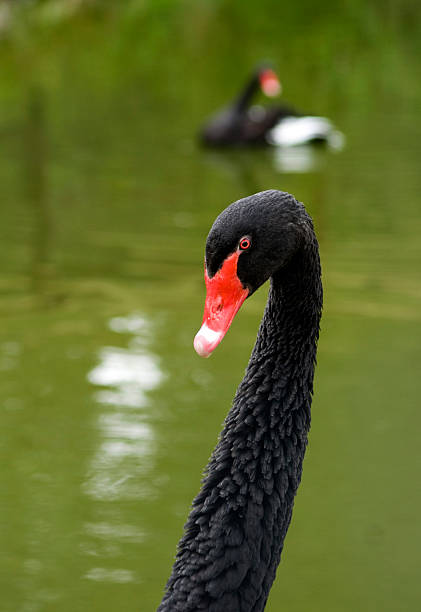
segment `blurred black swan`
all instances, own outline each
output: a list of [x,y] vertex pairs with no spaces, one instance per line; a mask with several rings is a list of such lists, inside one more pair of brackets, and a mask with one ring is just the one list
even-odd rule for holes
[[269,190],[238,200],[221,213],[213,224],[206,242],[205,265],[206,297],[203,323],[193,342],[196,350],[203,357],[209,356],[223,338],[241,304],[270,277],[271,284],[267,304],[253,351],[243,380],[239,386],[219,440],[209,462],[200,492],[193,502],[159,612],[191,612],[201,610],[212,612],[260,612],[264,609],[277,568],[292,513],[294,498],[300,481],[310,422],[314,370],[322,304],[322,288],[318,245],[312,222],[303,205],[285,192]]
[[279,104],[266,107],[259,105],[254,107],[251,102],[260,89],[265,96],[272,97],[278,96],[281,92],[281,84],[276,74],[271,68],[264,66],[258,68],[253,74],[240,94],[232,103],[215,114],[202,128],[200,135],[202,143],[209,146],[232,146],[268,144],[278,146],[293,146],[314,143],[326,143],[336,147],[341,147],[342,136],[328,119],[323,117],[307,116],[286,105]]

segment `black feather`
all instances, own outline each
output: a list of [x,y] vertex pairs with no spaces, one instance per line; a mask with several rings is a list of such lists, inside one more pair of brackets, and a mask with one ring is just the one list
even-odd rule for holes
[[271,190],[234,202],[216,220],[207,239],[206,262],[209,275],[215,273],[243,235],[252,235],[252,248],[240,255],[237,270],[241,282],[253,292],[270,277],[271,285],[268,300],[255,345],[243,380],[239,386],[218,443],[209,462],[200,492],[194,501],[159,612],[189,612],[200,610],[219,612],[259,612],[264,609],[280,558],[293,507],[294,498],[300,481],[309,428],[315,360],[322,305],[322,287],[318,246],[311,220],[303,206],[288,193]]

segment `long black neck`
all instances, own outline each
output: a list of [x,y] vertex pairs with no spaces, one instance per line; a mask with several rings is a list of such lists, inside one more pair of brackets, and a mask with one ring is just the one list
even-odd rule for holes
[[243,113],[247,109],[250,104],[253,97],[259,87],[259,75],[257,72],[247,83],[241,93],[235,101],[232,107],[239,113]]
[[298,253],[286,268],[272,278],[268,300],[257,339],[245,376],[238,389],[219,441],[210,460],[201,490],[195,500],[180,543],[176,559],[159,612],[207,610],[214,612],[259,612],[264,609],[280,558],[285,536],[290,522],[294,499],[300,480],[309,427],[315,359],[322,302],[322,290],[317,245],[315,240]]

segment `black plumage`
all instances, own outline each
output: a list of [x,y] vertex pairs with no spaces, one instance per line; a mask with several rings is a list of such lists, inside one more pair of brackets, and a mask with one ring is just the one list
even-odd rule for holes
[[267,304],[244,378],[239,386],[218,443],[209,461],[201,489],[193,504],[159,611],[259,612],[264,609],[280,558],[285,536],[290,522],[295,495],[300,481],[309,428],[316,349],[322,305],[322,288],[318,246],[312,222],[303,205],[287,193],[270,190],[234,202],[218,216],[209,234],[206,246],[206,265],[209,276],[214,275],[244,235],[250,236],[252,247],[238,257],[237,273],[242,284],[252,293],[270,277],[271,284]]
[[251,107],[251,103],[261,87],[260,79],[262,74],[270,69],[263,65],[254,71],[238,97],[230,104],[211,117],[201,129],[200,138],[203,144],[210,146],[267,145],[267,133],[284,118],[299,115],[292,107],[286,105],[278,104],[267,107],[260,106],[255,108]]

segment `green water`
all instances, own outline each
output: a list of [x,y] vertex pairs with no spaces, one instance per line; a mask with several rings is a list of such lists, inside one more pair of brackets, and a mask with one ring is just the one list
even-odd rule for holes
[[[20,13],[0,42],[0,178],[1,192],[0,257],[0,608],[1,612],[153,611],[158,605],[188,509],[251,350],[266,297],[265,288],[244,305],[225,340],[210,360],[200,360],[191,345],[203,315],[203,243],[213,218],[231,201],[260,189],[277,188],[295,193],[313,216],[320,241],[325,295],[310,443],[283,558],[267,607],[267,611],[413,611],[421,600],[420,376],[421,350],[421,163],[420,10],[410,3],[355,4],[305,13],[311,3],[282,7],[275,3],[202,2],[95,4],[95,10],[64,16],[58,11]],[[199,149],[194,138],[198,124],[235,90],[257,58],[275,58],[290,102],[333,119],[347,137],[344,151],[277,154],[272,150],[213,152]]]

